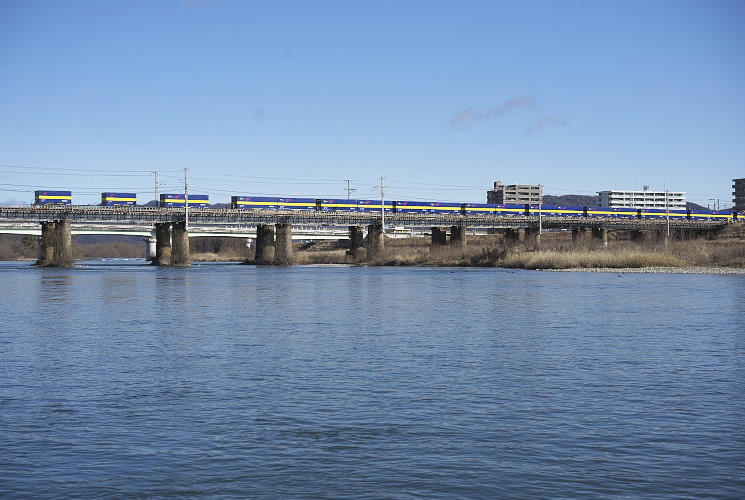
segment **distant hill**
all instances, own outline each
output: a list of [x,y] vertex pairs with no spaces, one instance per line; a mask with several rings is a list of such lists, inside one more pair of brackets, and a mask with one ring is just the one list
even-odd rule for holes
[[567,195],[556,196],[550,195],[543,195],[543,204],[557,206],[576,206],[589,207],[598,205],[598,196],[569,194]]

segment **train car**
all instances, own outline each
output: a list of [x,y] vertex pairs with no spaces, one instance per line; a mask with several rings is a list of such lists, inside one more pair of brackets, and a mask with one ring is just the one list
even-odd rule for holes
[[710,212],[709,219],[719,221],[733,220],[737,220],[737,212],[731,209],[729,210],[714,211]]
[[278,210],[299,210],[308,211],[306,210],[315,211],[316,209],[316,198],[277,198]]
[[132,206],[136,205],[136,193],[117,193],[105,192],[101,194],[101,206]]
[[495,204],[468,203],[464,204],[464,208],[466,215],[495,215]]
[[[363,212],[381,212],[381,200],[358,200],[358,211]],[[385,213],[389,213],[392,212],[393,208],[392,202],[388,201],[385,201]]]
[[464,205],[464,212],[469,215],[483,215],[504,216],[508,215],[513,216],[521,216],[529,214],[529,205],[496,204],[468,203]]
[[684,220],[689,219],[689,211],[677,209],[673,210],[667,210],[658,208],[656,209],[641,209],[638,211],[640,215],[639,218],[644,219],[668,219],[668,215],[671,220]]
[[392,213],[433,213],[433,202],[419,201],[391,201]]
[[586,207],[586,217],[595,218],[639,218],[639,213],[637,209],[628,207]]
[[35,193],[35,205],[68,205],[72,204],[72,196],[71,191],[53,191],[37,190]]
[[358,201],[349,199],[320,199],[316,201],[316,209],[320,211],[343,212],[357,212]]
[[691,220],[709,220],[711,212],[707,210],[690,210],[689,212],[689,216]]
[[432,202],[431,201],[432,206],[431,211],[432,213],[445,214],[465,214],[464,204],[460,203],[433,202]]
[[[160,194],[160,206],[168,208],[184,208],[186,198],[184,194]],[[205,195],[189,194],[189,208],[209,208],[209,196]]]
[[564,206],[542,205],[530,205],[530,215],[541,215],[545,217],[585,217],[585,212],[584,207],[574,206]]
[[72,205],[72,191],[34,191],[34,205]]
[[231,208],[236,209],[250,209],[248,210],[263,209],[276,210],[278,206],[278,198],[274,197],[264,197],[242,196],[231,196]]

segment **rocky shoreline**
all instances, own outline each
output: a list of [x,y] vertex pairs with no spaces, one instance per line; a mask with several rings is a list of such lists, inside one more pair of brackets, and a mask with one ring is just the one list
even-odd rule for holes
[[745,274],[745,269],[739,268],[705,267],[645,267],[641,268],[579,268],[557,269],[542,269],[542,271],[567,272],[602,272],[622,274],[658,273],[677,274]]

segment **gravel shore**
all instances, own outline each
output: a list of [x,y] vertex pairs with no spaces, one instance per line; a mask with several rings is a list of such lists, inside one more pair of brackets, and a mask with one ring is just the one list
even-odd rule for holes
[[745,274],[745,269],[735,268],[707,267],[646,267],[644,268],[581,268],[559,269],[543,269],[543,271],[570,272],[603,272],[623,274],[628,273],[659,273],[682,274]]

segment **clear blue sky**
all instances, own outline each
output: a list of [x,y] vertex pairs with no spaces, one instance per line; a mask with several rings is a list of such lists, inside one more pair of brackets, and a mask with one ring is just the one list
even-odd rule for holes
[[745,176],[745,6],[742,0],[615,1],[381,0],[368,1],[110,0],[0,0],[0,202],[32,200],[34,189],[71,189],[77,203],[96,203],[102,191],[136,191],[142,204],[154,197],[154,171],[160,171],[161,192],[183,191],[183,167],[189,167],[190,193],[209,194],[213,202],[228,201],[231,194],[343,197],[350,178],[355,198],[377,198],[380,175],[386,177],[387,199],[483,202],[492,182],[543,184],[547,194],[592,194],[605,189],[665,189],[688,192],[689,202],[732,204],[731,180]]

